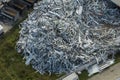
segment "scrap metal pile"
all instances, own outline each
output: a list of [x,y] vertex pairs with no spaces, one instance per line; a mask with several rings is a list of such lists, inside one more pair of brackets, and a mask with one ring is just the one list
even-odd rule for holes
[[77,66],[81,66],[94,59],[96,59],[98,63],[101,61],[105,62],[108,58],[108,54],[113,54],[118,50],[120,49],[120,16],[120,12],[118,8],[109,0],[44,0],[35,4],[33,12],[29,15],[28,19],[21,23],[20,39],[17,43],[17,50],[18,52],[23,54],[24,55],[24,59],[26,59],[26,65],[31,64],[34,69],[35,69],[42,74],[46,72],[53,73],[58,73],[75,71]]

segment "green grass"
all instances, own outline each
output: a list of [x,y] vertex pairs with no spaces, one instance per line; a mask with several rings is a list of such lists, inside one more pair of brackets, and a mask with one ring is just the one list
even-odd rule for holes
[[[30,65],[28,66],[25,65],[25,63],[22,58],[24,57],[18,53],[17,52],[15,48],[16,43],[19,38],[19,31],[20,31],[19,27],[18,27],[21,22],[28,17],[26,16],[25,15],[24,19],[20,20],[16,22],[15,23],[13,26],[13,28],[3,36],[0,40],[0,80],[54,80],[60,77],[61,76],[63,75],[58,75],[52,74],[51,76],[47,75],[49,74],[41,75],[40,74],[35,72],[35,71]],[[88,75],[87,71],[83,71],[82,74],[79,75],[79,79],[82,80],[87,80],[89,78]],[[116,59],[115,63],[116,63],[120,62],[120,54],[118,54],[116,55]],[[26,15],[29,13],[24,14]]]
[[26,66],[22,55],[18,53],[17,52],[15,48],[16,43],[19,38],[19,31],[20,31],[18,26],[21,21],[23,21],[27,16],[25,18],[16,22],[15,22],[14,26],[10,31],[5,34],[4,35],[0,40],[0,80],[54,80],[61,76],[62,75],[58,75],[52,74],[51,76],[47,75],[49,74],[41,75],[40,74],[35,72],[35,70],[29,65],[30,66]]
[[120,61],[120,52],[119,50],[115,56],[116,60],[115,58],[115,64],[119,63]]
[[[22,56],[18,53],[16,52],[15,47],[17,41],[19,37],[19,31],[20,31],[18,27],[19,23],[24,20],[19,20],[21,21],[15,22],[17,23],[13,25],[15,26],[0,39],[0,80],[54,80],[60,77],[62,75],[58,75],[52,74],[51,76],[47,75],[49,74],[41,75],[38,73],[36,73],[34,69],[30,66],[27,66],[23,63],[25,63],[22,58],[24,56]],[[79,75],[80,80],[87,80],[89,78],[88,75],[87,71],[83,71],[82,74]],[[119,52],[116,56],[116,60],[115,63],[116,63],[120,62],[120,55]]]
[[84,72],[83,70],[79,76],[79,80],[87,80],[89,78],[88,73],[85,69]]

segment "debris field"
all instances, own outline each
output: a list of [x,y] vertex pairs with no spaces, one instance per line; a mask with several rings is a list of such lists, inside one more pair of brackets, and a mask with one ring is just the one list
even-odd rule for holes
[[109,0],[44,0],[39,2],[34,5],[34,9],[31,14],[28,15],[28,19],[21,23],[20,27],[21,29],[20,33],[20,37],[16,45],[17,51],[23,55],[26,62],[25,64],[27,65],[31,64],[33,68],[37,70],[39,73],[43,74],[47,72],[50,73],[61,73],[65,72],[66,73],[71,72],[76,70],[78,66],[82,66],[92,60],[96,60],[96,64],[104,63],[108,60],[108,56],[111,54],[115,54],[118,49],[119,51],[120,47],[120,9],[114,4]]

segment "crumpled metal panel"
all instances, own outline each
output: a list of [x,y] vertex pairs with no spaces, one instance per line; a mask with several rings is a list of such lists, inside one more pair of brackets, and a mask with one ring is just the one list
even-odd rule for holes
[[[42,74],[46,72],[52,73],[50,72],[58,73],[76,71],[77,68],[95,59],[98,65],[100,61],[104,62],[108,59],[108,55],[111,53],[113,54],[118,50],[120,49],[120,26],[120,17],[117,15],[120,15],[119,9],[115,8],[115,6],[108,0],[43,0],[43,1],[36,3],[34,7],[34,11],[30,14],[29,13],[28,19],[21,23],[20,39],[17,43],[17,51],[22,53],[23,54],[25,59],[26,59],[26,65],[31,64],[34,69],[35,69]],[[108,25],[110,26],[105,26]]]

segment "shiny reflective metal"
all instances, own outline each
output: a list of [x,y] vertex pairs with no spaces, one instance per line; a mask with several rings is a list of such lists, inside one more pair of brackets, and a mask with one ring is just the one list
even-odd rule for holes
[[116,8],[114,4],[109,0],[44,0],[35,4],[33,12],[29,14],[28,19],[27,19],[22,23],[21,24],[20,28],[21,28],[19,41],[17,43],[17,47],[16,47],[18,52],[22,53],[22,54],[26,60],[26,65],[31,64],[34,69],[35,69],[42,74],[46,72],[53,73],[59,73],[66,72],[66,73],[74,71],[81,71],[90,66],[96,64],[105,63],[108,59],[108,55],[112,54],[114,59],[114,53],[115,55],[116,51],[120,49],[120,17],[120,13],[118,8]]

